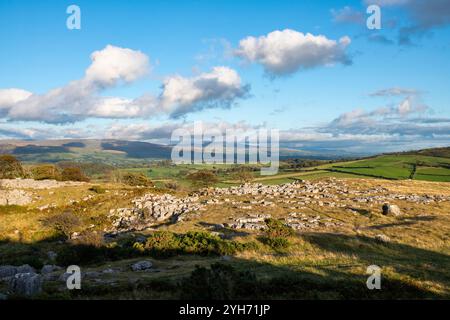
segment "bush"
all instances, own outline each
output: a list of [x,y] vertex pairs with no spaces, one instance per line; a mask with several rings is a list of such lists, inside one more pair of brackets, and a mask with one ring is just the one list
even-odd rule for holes
[[131,186],[138,186],[151,187],[153,186],[153,182],[145,175],[141,173],[115,171],[115,172],[112,173],[112,177],[111,179],[112,181],[122,183]]
[[166,231],[157,231],[148,237],[144,248],[149,251],[151,254],[159,256],[168,256],[181,253],[205,255],[231,255],[246,248],[246,245],[234,241],[224,240],[217,236],[204,232],[194,232],[192,231],[185,234],[177,234]]
[[294,235],[295,235],[295,231],[290,227],[286,225],[281,221],[274,219],[270,218],[265,220],[267,226],[266,235],[273,238],[276,237],[290,237]]
[[290,243],[288,239],[287,238],[279,237],[262,237],[261,240],[263,243],[271,247],[272,249],[281,251],[288,248],[290,245]]
[[98,248],[103,246],[104,244],[104,234],[101,232],[93,231],[89,230],[81,233],[77,238],[78,239],[71,240],[72,244],[93,246]]
[[1,155],[0,158],[0,179],[8,179],[21,178],[25,176],[25,173],[23,168],[19,160],[13,156],[11,155]]
[[54,229],[58,234],[63,235],[68,239],[73,231],[74,232],[81,224],[81,220],[74,214],[70,211],[63,211],[65,212],[46,218],[42,221],[44,226],[49,227]]
[[64,181],[69,181],[88,182],[89,178],[82,172],[80,168],[76,167],[67,167],[62,170],[61,175],[61,179]]
[[234,179],[239,181],[241,183],[246,183],[251,182],[254,178],[254,177],[250,170],[246,168],[241,168],[238,170],[232,175]]
[[192,173],[190,173],[185,177],[189,180],[196,186],[201,187],[206,187],[218,182],[218,178],[217,177],[212,171],[208,170],[200,170]]
[[98,194],[104,194],[106,191],[103,187],[96,185],[91,187],[90,186],[89,191],[90,191],[94,192]]
[[179,190],[181,189],[181,186],[176,182],[167,182],[164,185],[167,189],[176,190],[174,191]]
[[32,167],[30,170],[32,178],[36,180],[43,180],[50,179],[59,180],[61,179],[61,175],[59,171],[56,166],[49,164],[45,164],[47,165],[41,165]]
[[180,238],[175,234],[171,232],[165,231],[157,231],[148,237],[144,247],[153,254],[165,256],[171,255],[176,253],[180,251]]
[[287,226],[281,221],[274,219],[267,219],[266,221],[267,229],[264,236],[260,238],[260,241],[269,246],[275,250],[282,250],[286,249],[291,245],[288,238],[295,235],[295,231],[291,228]]

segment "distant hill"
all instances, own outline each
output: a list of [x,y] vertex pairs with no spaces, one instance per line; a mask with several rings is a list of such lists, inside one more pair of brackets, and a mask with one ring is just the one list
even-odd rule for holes
[[410,151],[402,153],[404,155],[415,155],[430,156],[435,157],[450,158],[450,147],[441,147],[443,148],[438,148],[424,149],[416,151]]
[[132,141],[108,140],[97,140],[93,139],[79,140],[73,140],[56,140],[34,141],[16,141],[12,140],[6,141],[0,141],[0,154],[10,154],[14,155],[21,160],[27,162],[57,162],[61,161],[100,162],[108,164],[127,164],[135,162],[141,162],[145,159],[170,159],[171,147],[152,143]]

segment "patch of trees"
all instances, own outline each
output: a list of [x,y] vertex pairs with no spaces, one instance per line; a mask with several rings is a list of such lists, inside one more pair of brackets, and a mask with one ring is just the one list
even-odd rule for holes
[[9,179],[20,178],[25,177],[25,172],[20,161],[18,159],[11,155],[1,155],[0,158],[0,178],[3,179]]
[[218,182],[219,180],[216,174],[210,170],[200,170],[188,174],[186,177],[189,181],[191,181],[194,186],[199,187],[207,187],[213,185],[213,184]]

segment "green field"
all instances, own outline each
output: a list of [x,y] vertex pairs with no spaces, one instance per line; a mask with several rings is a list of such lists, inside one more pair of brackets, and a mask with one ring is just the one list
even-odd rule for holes
[[370,177],[399,180],[408,179],[433,181],[450,182],[450,159],[445,158],[415,155],[387,155],[358,161],[353,161],[350,163],[336,164],[324,166],[322,169],[332,172],[344,173]]

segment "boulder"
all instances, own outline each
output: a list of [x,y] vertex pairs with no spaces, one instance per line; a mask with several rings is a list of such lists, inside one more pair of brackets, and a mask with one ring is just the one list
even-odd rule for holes
[[3,265],[5,266],[0,266],[0,279],[11,277],[15,275],[16,273],[17,268],[13,266],[7,265]]
[[381,234],[379,234],[375,236],[375,238],[378,242],[385,243],[389,243],[391,241],[389,237],[387,235]]
[[402,214],[400,209],[397,205],[393,205],[386,203],[382,205],[382,212],[384,215],[397,216],[401,215]]
[[13,294],[21,296],[26,296],[30,297],[40,293],[42,290],[42,279],[40,275],[33,273],[18,273],[10,279],[9,286],[9,291]]
[[145,260],[144,261],[140,261],[130,266],[133,271],[142,271],[146,270],[151,269],[153,265],[151,261]]
[[52,273],[56,271],[58,271],[62,269],[61,267],[54,265],[44,265],[41,270],[41,274],[47,274]]

